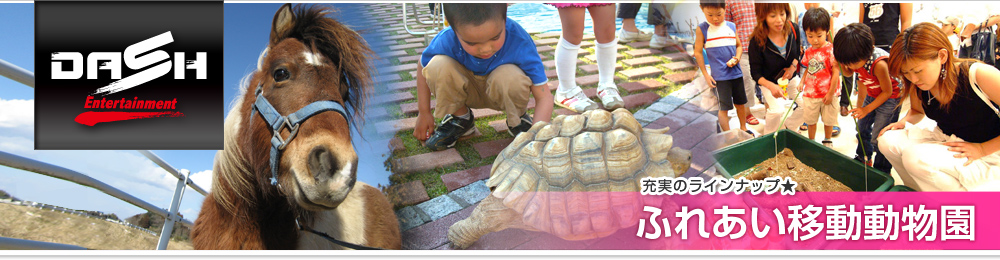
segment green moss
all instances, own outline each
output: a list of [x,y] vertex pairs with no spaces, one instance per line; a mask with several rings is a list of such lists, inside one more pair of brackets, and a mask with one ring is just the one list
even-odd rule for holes
[[[397,72],[402,80],[399,82],[404,82],[412,80],[415,80],[415,78],[411,75],[409,71],[401,71]],[[414,92],[414,96],[416,96],[415,94]]]

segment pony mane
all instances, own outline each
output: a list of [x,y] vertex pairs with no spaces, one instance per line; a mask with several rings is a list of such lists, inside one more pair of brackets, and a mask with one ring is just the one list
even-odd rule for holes
[[372,65],[370,60],[375,54],[360,34],[334,19],[326,16],[338,13],[334,8],[327,6],[312,5],[308,6],[297,4],[291,9],[296,19],[293,27],[287,36],[279,39],[273,39],[272,45],[285,39],[292,38],[299,40],[310,49],[321,54],[332,61],[333,65],[341,71],[341,75],[337,81],[342,85],[346,85],[348,89],[348,95],[343,98],[344,105],[354,114],[348,120],[353,125],[364,122],[364,109],[372,84]]
[[[225,121],[224,142],[224,150],[217,153],[213,170],[218,176],[213,183],[213,197],[219,205],[227,211],[241,215],[239,211],[246,206],[255,207],[269,198],[284,197],[274,193],[279,191],[260,187],[270,185],[267,176],[255,173],[268,171],[268,162],[252,158],[266,158],[267,150],[253,151],[244,148],[257,139],[258,131],[253,131],[252,117],[260,115],[252,115],[246,100],[247,92],[254,87],[255,76],[262,75],[262,61],[268,54],[270,47],[266,47],[259,55],[255,70],[241,78],[237,95],[229,105],[229,113]],[[366,41],[356,32],[332,18],[326,16],[336,12],[333,8],[313,5],[308,7],[298,4],[292,8],[295,18],[294,26],[286,37],[271,40],[269,46],[288,38],[293,38],[300,41],[315,53],[320,53],[328,59],[330,64],[342,72],[335,82],[339,86],[346,85],[348,94],[343,98],[344,106],[354,113],[346,119],[353,126],[364,122],[364,108],[372,83],[372,68],[369,59],[374,56]]]

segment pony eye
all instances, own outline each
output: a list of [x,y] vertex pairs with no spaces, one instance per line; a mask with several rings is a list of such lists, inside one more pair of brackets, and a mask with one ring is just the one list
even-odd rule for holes
[[273,79],[277,82],[288,80],[290,76],[289,72],[285,69],[281,68],[283,69],[278,69],[273,72]]

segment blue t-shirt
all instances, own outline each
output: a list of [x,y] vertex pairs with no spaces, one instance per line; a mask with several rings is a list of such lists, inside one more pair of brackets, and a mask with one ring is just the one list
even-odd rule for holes
[[514,64],[521,68],[535,86],[546,84],[548,80],[545,74],[542,62],[532,38],[521,26],[507,17],[505,29],[506,34],[504,43],[500,50],[495,53],[493,57],[486,59],[480,59],[466,52],[462,47],[454,31],[449,27],[441,31],[430,43],[421,55],[421,65],[426,66],[435,55],[446,55],[454,59],[471,71],[476,75],[487,75],[500,66],[506,64]]
[[726,64],[729,60],[736,56],[736,46],[738,42],[736,31],[736,26],[733,22],[726,21],[723,25],[719,26],[710,25],[708,22],[702,22],[699,26],[705,39],[704,48],[707,55],[705,59],[711,68],[711,74],[714,79],[718,81],[742,78],[743,75],[740,66],[727,67]]

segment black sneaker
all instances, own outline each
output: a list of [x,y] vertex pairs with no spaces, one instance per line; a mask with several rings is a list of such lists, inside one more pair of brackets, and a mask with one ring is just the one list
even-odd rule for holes
[[527,131],[532,127],[533,121],[531,117],[525,113],[520,118],[520,124],[512,128],[509,124],[507,125],[509,130],[508,132],[511,136],[516,137],[519,133]]
[[453,147],[460,137],[472,134],[475,130],[474,117],[469,111],[470,119],[463,119],[449,114],[445,116],[441,123],[441,125],[437,127],[432,135],[425,143],[425,147],[437,151],[444,150]]

